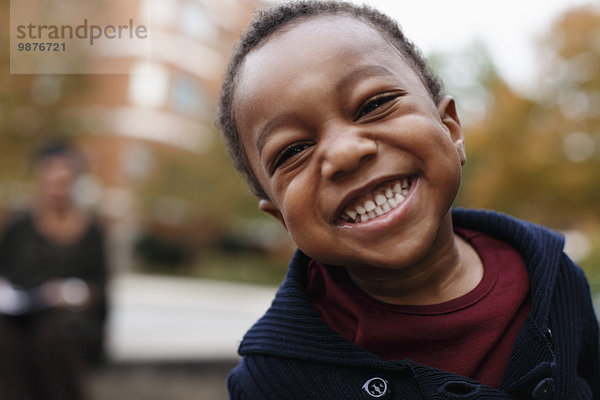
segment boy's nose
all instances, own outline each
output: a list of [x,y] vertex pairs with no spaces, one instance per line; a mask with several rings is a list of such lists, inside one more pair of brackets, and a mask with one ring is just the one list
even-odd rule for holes
[[321,167],[322,176],[328,179],[335,179],[341,176],[356,170],[366,161],[372,158],[377,152],[377,143],[373,140],[351,133],[343,133],[336,135],[335,139],[323,143],[323,157]]

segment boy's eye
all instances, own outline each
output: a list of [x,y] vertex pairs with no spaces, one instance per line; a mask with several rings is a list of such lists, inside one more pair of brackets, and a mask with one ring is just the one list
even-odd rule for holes
[[368,114],[376,110],[385,104],[394,99],[398,97],[398,94],[393,94],[391,95],[385,95],[374,98],[365,103],[358,111],[354,119],[355,121]]
[[272,171],[275,171],[282,164],[287,160],[292,157],[300,153],[309,147],[310,147],[310,143],[296,143],[292,145],[285,148],[279,155],[276,159],[273,165]]

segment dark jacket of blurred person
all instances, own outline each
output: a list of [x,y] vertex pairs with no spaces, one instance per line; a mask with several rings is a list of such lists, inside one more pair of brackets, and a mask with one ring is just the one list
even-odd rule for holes
[[84,375],[85,367],[102,359],[104,323],[107,311],[105,289],[107,274],[102,230],[96,219],[79,208],[74,202],[72,188],[84,165],[82,157],[73,147],[63,142],[54,142],[41,148],[34,157],[36,195],[32,209],[14,217],[8,222],[0,239],[0,354],[0,397],[14,399],[84,399]]

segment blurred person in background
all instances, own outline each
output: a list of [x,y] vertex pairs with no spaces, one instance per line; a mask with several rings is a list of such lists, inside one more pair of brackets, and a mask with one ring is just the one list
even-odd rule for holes
[[55,141],[40,148],[34,155],[33,168],[35,179],[35,194],[32,209],[14,217],[7,223],[0,239],[0,355],[0,397],[13,400],[30,399],[84,399],[84,372],[87,366],[101,361],[106,304],[105,287],[107,272],[104,250],[102,229],[94,217],[77,206],[73,196],[73,185],[85,168],[83,156],[71,145],[63,141]]

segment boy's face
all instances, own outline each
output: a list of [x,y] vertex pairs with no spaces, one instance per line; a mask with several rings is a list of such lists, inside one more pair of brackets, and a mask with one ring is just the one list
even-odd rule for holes
[[249,54],[241,70],[234,103],[234,111],[239,134],[251,168],[270,199],[260,201],[260,208],[280,220],[300,249],[313,258],[325,263],[355,268],[399,268],[416,264],[434,252],[447,246],[452,234],[449,210],[458,190],[464,156],[461,128],[451,98],[446,98],[436,107],[420,78],[392,45],[371,27],[350,17],[324,17],[308,19],[275,34],[263,45]]

